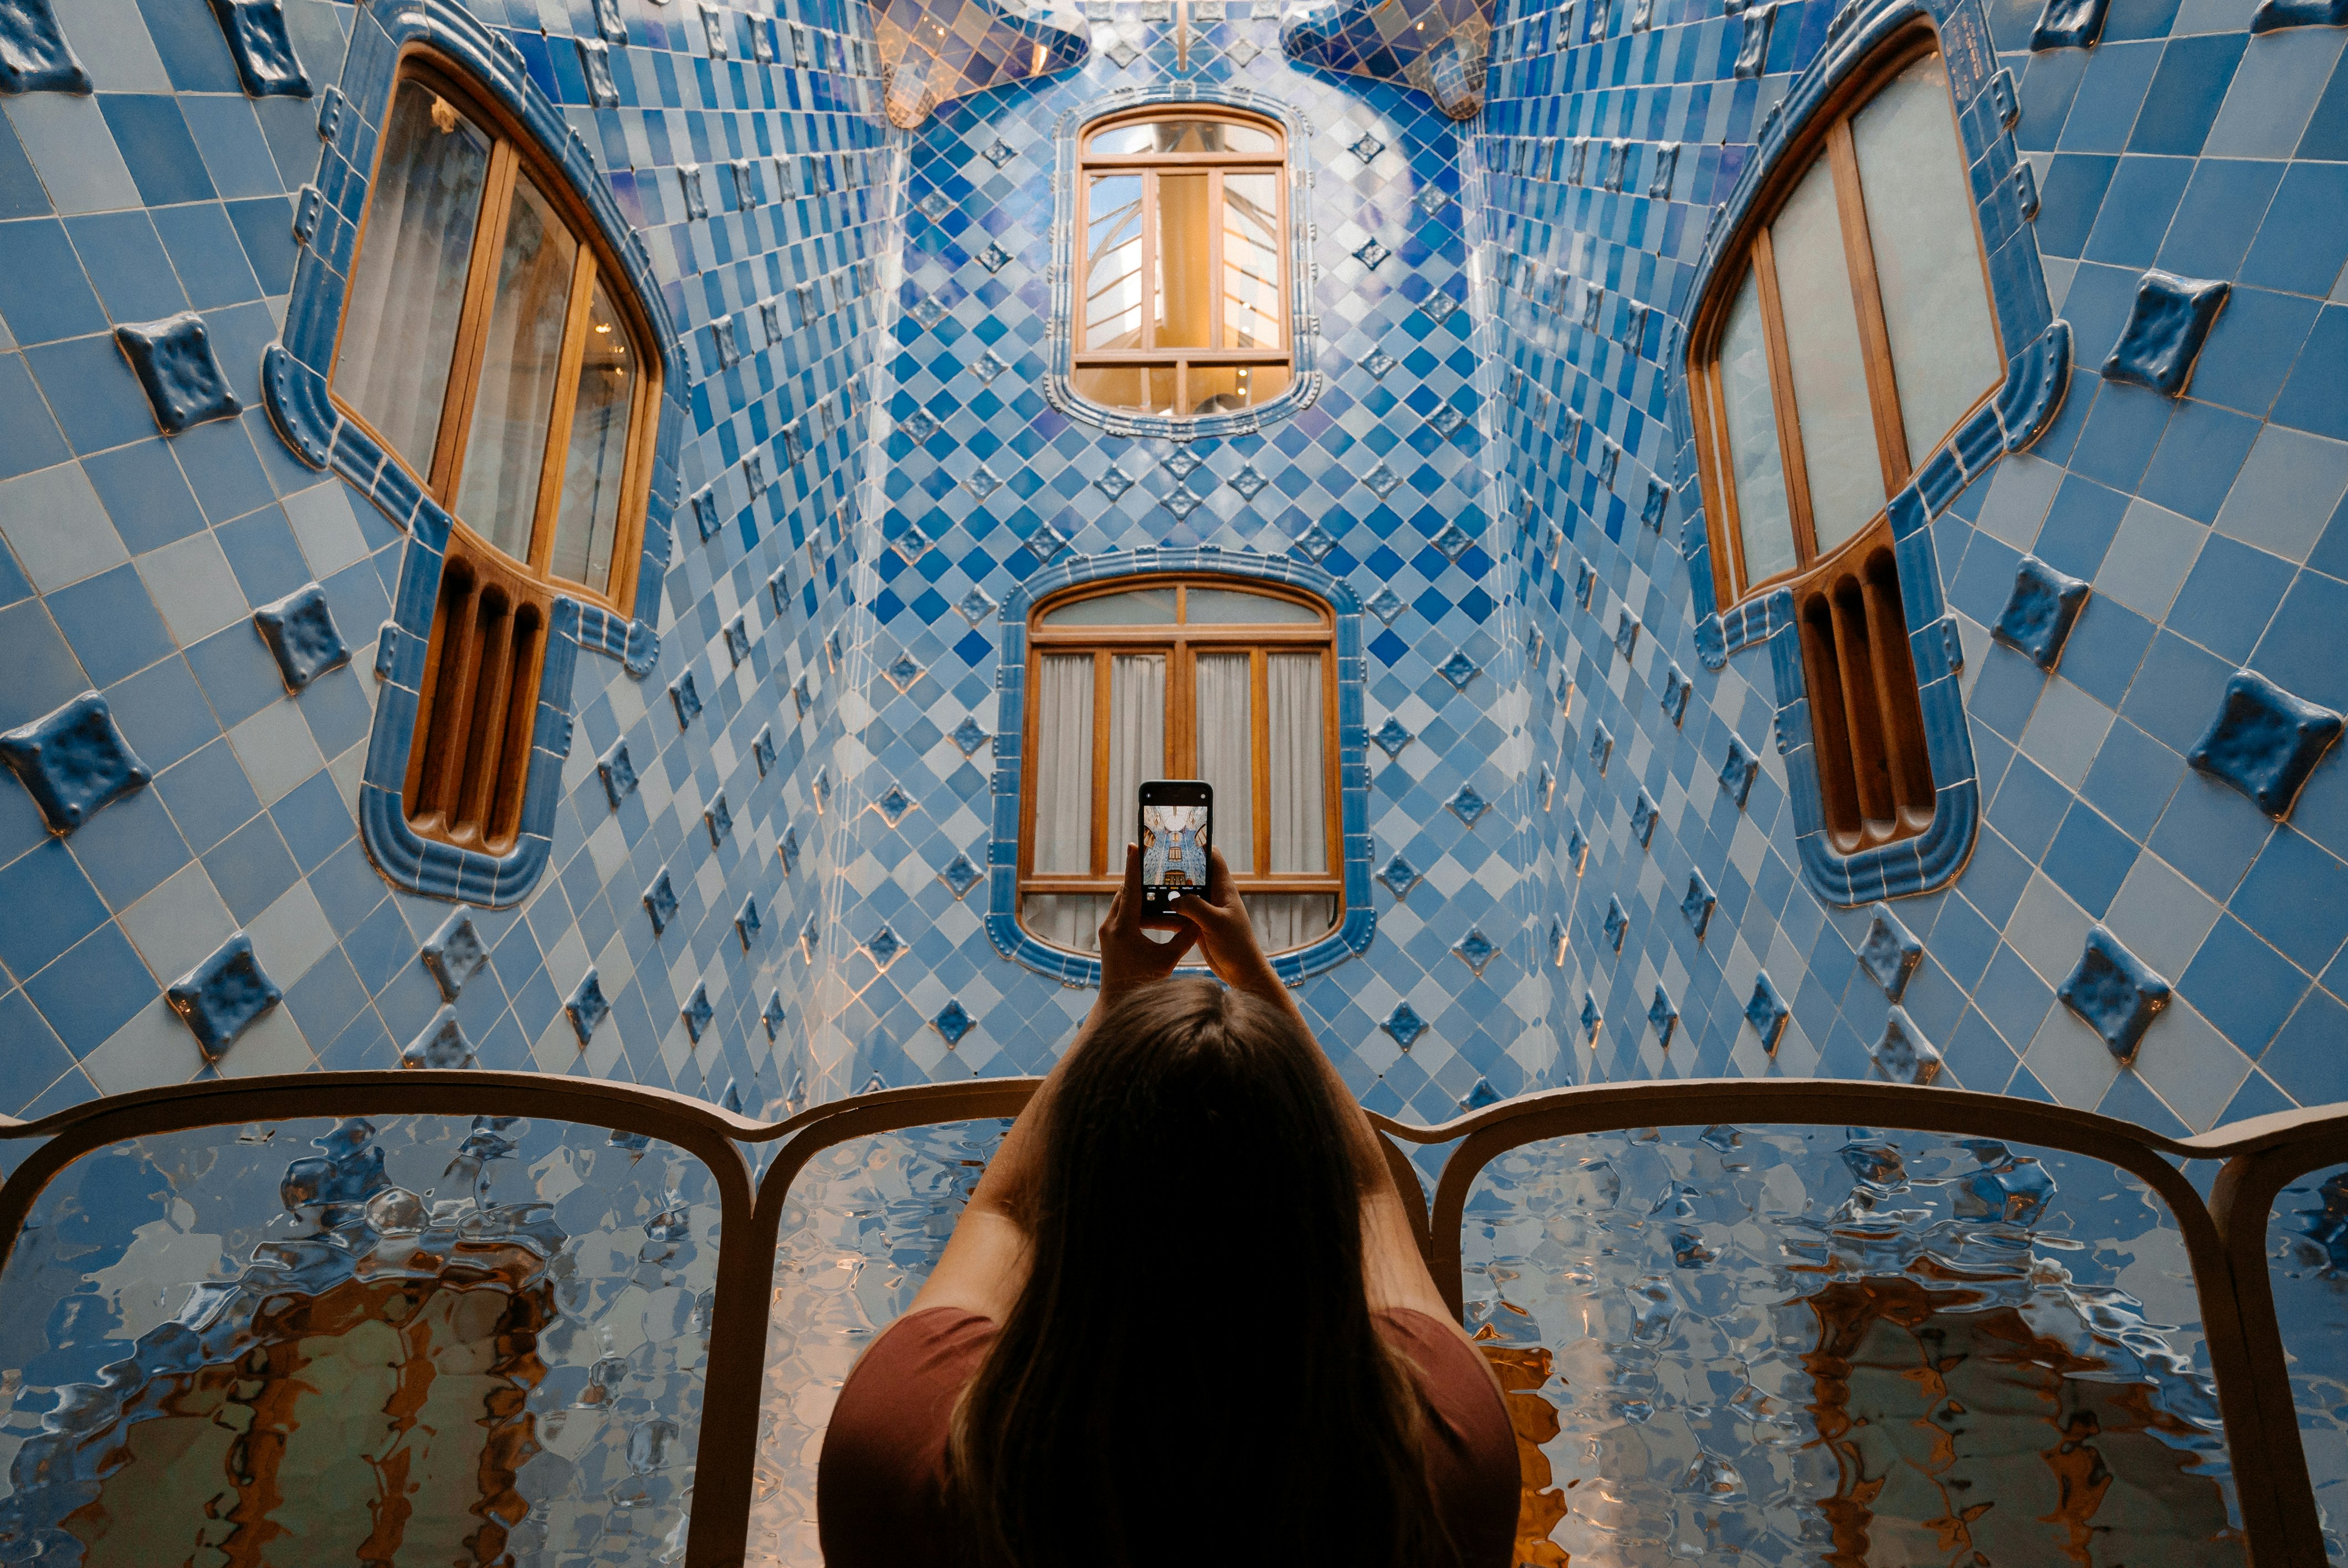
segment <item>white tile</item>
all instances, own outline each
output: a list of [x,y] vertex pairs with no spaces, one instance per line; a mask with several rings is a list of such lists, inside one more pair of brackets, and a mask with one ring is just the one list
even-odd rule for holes
[[2087,914],[2042,872],[2034,872],[2004,931],[2005,938],[2050,988],[2059,985],[2076,968],[2092,923]]
[[2104,1040],[2059,1001],[2051,1008],[2024,1055],[2024,1065],[2063,1105],[2091,1110],[2099,1103],[2121,1069]]
[[218,1070],[224,1079],[308,1071],[317,1066],[315,1053],[287,1009],[281,1006],[271,1009],[253,1023],[229,1048],[219,1060]]
[[203,531],[138,558],[139,571],[179,644],[187,647],[250,614],[250,605],[212,535]]
[[2214,1126],[2252,1070],[2251,1061],[2184,1000],[2175,999],[2149,1028],[2138,1048],[2133,1068],[2162,1101],[2194,1131],[2204,1132]]
[[129,555],[96,492],[78,464],[68,462],[0,483],[0,531],[39,591],[50,593],[129,560]]
[[2221,913],[2220,907],[2157,856],[2140,854],[2106,916],[2105,924],[2130,952],[2171,982],[2181,977]]
[[230,732],[230,741],[263,805],[272,805],[319,771],[325,764],[295,701],[290,698],[272,702]]
[[72,214],[139,208],[144,204],[94,97],[44,92],[7,97],[2,107],[59,213]]
[[2303,563],[2348,487],[2348,445],[2271,424],[2264,427],[2235,481],[2215,523],[2219,531],[2295,562]]
[[[341,480],[330,480],[285,499],[283,504],[312,572],[321,579],[366,557],[366,544]],[[362,642],[373,628],[342,628],[345,641]]]
[[2019,550],[2027,550],[2034,543],[2065,471],[2061,466],[2023,454],[2013,454],[1999,462],[1977,526]]
[[109,1095],[186,1081],[202,1068],[205,1060],[195,1038],[160,995],[84,1059],[81,1065],[101,1093]]
[[2199,523],[2138,497],[2130,503],[2111,547],[2094,578],[2095,590],[2157,622],[2165,619],[2178,589],[2196,559],[2209,530]]
[[289,990],[335,943],[336,934],[305,879],[296,884],[252,920],[246,928],[263,972],[281,988]]
[[135,0],[73,0],[67,11],[71,24],[69,41],[100,92],[170,93],[174,90]]
[[2223,107],[2205,140],[2201,152],[2208,157],[2287,159],[2292,155],[2347,40],[2337,28],[2281,30],[2250,37],[2234,73]]
[[201,863],[190,863],[123,912],[119,920],[160,983],[167,987],[192,969],[234,933],[236,923]]
[[2048,681],[2024,733],[2022,750],[2048,772],[2075,792],[2079,789],[2116,718],[2114,712],[2090,695],[2058,674]]

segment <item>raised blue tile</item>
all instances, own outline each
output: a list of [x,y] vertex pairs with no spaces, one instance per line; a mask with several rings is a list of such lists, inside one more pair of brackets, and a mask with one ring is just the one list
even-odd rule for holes
[[1410,743],[1415,737],[1395,717],[1389,715],[1377,731],[1374,732],[1369,738],[1391,757],[1398,756],[1402,750]]
[[2052,671],[2058,665],[2065,643],[2090,592],[2090,583],[2064,574],[2034,555],[2024,555],[2019,564],[2014,583],[2000,617],[1992,629],[1993,638],[2022,652],[2042,670]]
[[747,898],[734,918],[734,923],[737,937],[745,952],[750,951],[762,928],[756,897]]
[[2187,759],[2192,766],[2237,788],[2277,821],[2288,817],[2301,789],[2343,729],[2343,716],[2293,695],[2255,671],[2244,669],[2228,679],[2217,712]]
[[1479,979],[1498,949],[1478,927],[1471,927],[1468,933],[1451,946],[1450,951],[1464,961]]
[[703,709],[692,671],[687,670],[668,686],[668,690],[681,730],[688,728]]
[[1790,1009],[1765,969],[1757,974],[1753,992],[1743,1009],[1745,1020],[1760,1039],[1766,1051],[1774,1056],[1790,1016]]
[[679,906],[668,873],[664,871],[645,890],[641,898],[649,914],[656,936],[664,933],[677,913]]
[[401,1066],[416,1070],[446,1070],[468,1068],[474,1064],[475,1054],[453,1005],[443,1005],[414,1039],[400,1050]]
[[1925,1037],[1903,1008],[1896,1004],[1890,1008],[1882,1032],[1869,1048],[1869,1054],[1881,1077],[1891,1082],[1920,1085],[1930,1084],[1936,1079],[1943,1064],[1941,1054]]
[[958,901],[965,897],[972,887],[983,879],[983,874],[966,854],[958,853],[939,875]]
[[697,1045],[714,1021],[714,1010],[705,983],[696,985],[690,998],[681,1010],[690,1040]]
[[1923,944],[1905,927],[1888,905],[1879,903],[1872,910],[1869,927],[1858,952],[1859,962],[1893,1004],[1900,1003],[1907,985],[1924,952]]
[[1602,1023],[1602,1015],[1593,993],[1586,991],[1578,1015],[1585,1041],[1594,1046]]
[[211,0],[246,94],[254,97],[283,96],[308,97],[313,89],[291,41],[283,0]]
[[165,994],[169,1005],[192,1032],[207,1059],[217,1060],[252,1022],[283,999],[283,991],[263,970],[247,933],[239,930],[187,974],[168,988]]
[[703,812],[705,825],[713,848],[721,847],[732,831],[733,825],[729,808],[724,795],[720,793]]
[[2030,46],[2034,51],[2062,48],[2091,48],[2099,39],[2108,7],[2108,0],[2047,0],[2031,36]]
[[51,0],[0,0],[0,93],[58,92],[87,95],[92,91],[92,81],[62,33]]
[[778,989],[771,991],[759,1017],[770,1043],[778,1040],[786,1012]]
[[1593,722],[1588,749],[1591,763],[1601,775],[1606,772],[1613,747],[1613,737],[1603,723]]
[[1668,1050],[1673,1040],[1681,1014],[1664,989],[1659,985],[1655,989],[1646,1014],[1663,1049]]
[[230,387],[216,358],[203,318],[192,311],[160,321],[116,326],[115,334],[149,402],[157,425],[166,435],[176,435],[198,424],[235,415],[242,406]]
[[878,969],[885,971],[904,951],[905,944],[885,922],[862,946]]
[[1716,902],[1715,895],[1699,872],[1691,872],[1687,886],[1678,907],[1699,942],[1704,938]]
[[298,694],[320,676],[348,662],[351,654],[334,620],[324,589],[313,581],[291,594],[253,611],[254,624],[276,661],[288,691]]
[[2142,274],[2125,328],[2101,369],[2106,379],[2141,384],[2170,397],[2181,396],[2188,386],[2199,354],[2231,289],[2225,281],[2188,279],[2155,268]]
[[1663,710],[1675,727],[1683,723],[1692,691],[1692,682],[1675,662],[1671,662],[1667,668],[1661,698]]
[[873,802],[874,808],[892,829],[914,808],[915,802],[900,784],[892,782]]
[[115,720],[107,699],[91,691],[36,721],[0,735],[0,759],[16,774],[39,808],[50,832],[68,835],[109,804],[149,783],[151,774],[134,753]]
[[465,986],[488,960],[488,953],[468,909],[460,906],[448,915],[419,950],[422,960],[436,979],[446,1000],[456,1002]]
[[958,999],[951,999],[929,1021],[944,1040],[949,1050],[954,1049],[974,1026],[974,1020]]
[[1377,877],[1397,899],[1405,898],[1412,888],[1421,880],[1421,875],[1399,851],[1391,856],[1376,874]]
[[1437,669],[1437,672],[1457,690],[1464,691],[1480,671],[1480,667],[1462,650],[1456,650]]
[[1394,1039],[1403,1051],[1408,1052],[1428,1026],[1407,1000],[1399,1001],[1379,1023],[1379,1027]]
[[582,1046],[589,1043],[597,1026],[611,1010],[610,1004],[602,992],[597,969],[591,965],[563,1003],[564,1010]]
[[1733,798],[1740,810],[1746,806],[1759,770],[1759,759],[1738,735],[1732,733],[1729,738],[1726,753],[1717,777],[1720,788]]
[[639,781],[632,762],[626,739],[623,736],[597,761],[598,773],[611,807],[615,810],[637,789]]
[[2348,26],[2348,0],[2262,0],[2250,19],[2250,29],[2252,34],[2304,26]]
[[1471,783],[1463,783],[1443,804],[1470,828],[1489,808],[1490,803],[1477,791]]
[[2125,1063],[2132,1061],[2145,1032],[2171,1000],[2171,985],[2130,952],[2102,925],[2092,927],[2077,966],[2056,990],[2061,1000],[2104,1040],[2113,1055]]
[[1602,928],[1609,946],[1617,953],[1621,952],[1630,922],[1619,898],[1610,897],[1607,911],[1602,923]]

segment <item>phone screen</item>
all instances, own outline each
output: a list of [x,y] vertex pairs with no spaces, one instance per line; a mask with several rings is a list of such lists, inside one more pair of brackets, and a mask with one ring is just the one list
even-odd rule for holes
[[1139,788],[1139,832],[1145,915],[1174,913],[1182,898],[1205,893],[1212,837],[1212,787],[1196,781],[1150,781]]

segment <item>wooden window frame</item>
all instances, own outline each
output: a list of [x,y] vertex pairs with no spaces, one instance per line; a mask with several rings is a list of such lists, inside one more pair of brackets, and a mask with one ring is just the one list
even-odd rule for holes
[[[1261,365],[1278,366],[1288,373],[1287,391],[1295,379],[1291,266],[1288,138],[1284,127],[1271,118],[1218,104],[1159,103],[1104,117],[1081,128],[1076,176],[1070,384],[1085,371],[1100,369],[1174,370],[1176,408],[1189,407],[1188,377],[1191,367],[1219,370]],[[1223,212],[1222,179],[1227,172],[1271,172],[1278,193],[1277,251],[1278,348],[1156,347],[1151,303],[1159,231],[1158,179],[1163,172],[1205,172],[1209,175],[1210,339],[1219,343],[1224,337],[1223,225],[1212,220]],[[1143,177],[1140,277],[1142,281],[1141,347],[1122,350],[1087,350],[1084,345],[1087,330],[1091,184],[1096,174],[1136,172]],[[1212,152],[1109,155],[1092,152],[1098,137],[1128,126],[1173,118],[1237,124],[1272,136],[1275,146],[1270,153]],[[1086,400],[1128,415],[1149,412]],[[1170,417],[1194,419],[1211,415],[1181,412]]]
[[[1247,651],[1252,655],[1251,700],[1253,868],[1232,870],[1238,893],[1252,894],[1325,894],[1334,900],[1334,932],[1344,919],[1336,622],[1331,605],[1309,592],[1254,579],[1200,573],[1138,574],[1098,579],[1045,598],[1032,611],[1027,630],[1026,686],[1017,873],[1019,899],[1030,895],[1109,895],[1120,887],[1121,867],[1112,870],[1113,825],[1125,819],[1108,798],[1111,660],[1119,653],[1164,653],[1168,657],[1165,729],[1167,777],[1197,777],[1196,658],[1200,652]],[[1034,870],[1042,660],[1089,651],[1094,655],[1092,875],[1039,875]],[[1322,659],[1326,872],[1271,873],[1268,653],[1318,651]],[[1049,628],[1045,617],[1084,600],[1166,587],[1176,591],[1175,620],[1153,625]],[[1187,622],[1187,590],[1192,587],[1240,592],[1303,606],[1316,613],[1315,622],[1196,624]]]
[[[328,395],[338,413],[363,431],[452,518],[451,542],[541,599],[549,588],[627,616],[633,606],[663,389],[663,364],[648,319],[624,269],[585,203],[520,120],[490,96],[466,84],[462,68],[433,49],[410,47],[396,67],[384,118],[409,81],[420,82],[452,104],[493,139],[434,449],[427,469],[421,472],[329,384]],[[554,399],[526,560],[499,550],[455,512],[503,241],[517,175],[526,169],[578,245]],[[589,313],[598,281],[615,309],[636,360],[637,387],[630,416],[608,586],[603,591],[552,574],[551,563]],[[386,139],[380,136],[353,253],[353,275],[366,244]],[[336,365],[352,302],[347,281],[330,365]]]
[[[2003,345],[1992,332],[2001,374],[1940,439],[1919,454],[1909,452],[1849,123],[1898,75],[1928,55],[1946,55],[1936,29],[1921,21],[1885,43],[1867,69],[1853,74],[1828,97],[1801,137],[1779,157],[1775,170],[1723,252],[1711,292],[1695,317],[1687,365],[1699,468],[1705,496],[1717,605],[1724,611],[1750,598],[1890,544],[1885,509],[1840,544],[1822,553],[1818,549],[1788,350],[1777,289],[1770,226],[1822,153],[1829,159],[1886,496],[1896,496],[1924,460],[2002,385],[2006,364]],[[1741,519],[1731,466],[1720,366],[1720,342],[1733,302],[1748,271],[1756,274],[1768,356],[1772,403],[1797,564],[1756,580],[1746,576]],[[1991,322],[1997,319],[1977,204],[1969,203],[1971,228]],[[1964,149],[1962,126],[1952,102],[1948,108],[1957,148]]]

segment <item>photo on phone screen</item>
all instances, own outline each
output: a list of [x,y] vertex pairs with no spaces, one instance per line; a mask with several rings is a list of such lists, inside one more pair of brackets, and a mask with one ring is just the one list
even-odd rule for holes
[[1207,783],[1194,781],[1150,781],[1140,785],[1138,807],[1145,915],[1173,913],[1183,897],[1205,893],[1212,834],[1212,789]]

